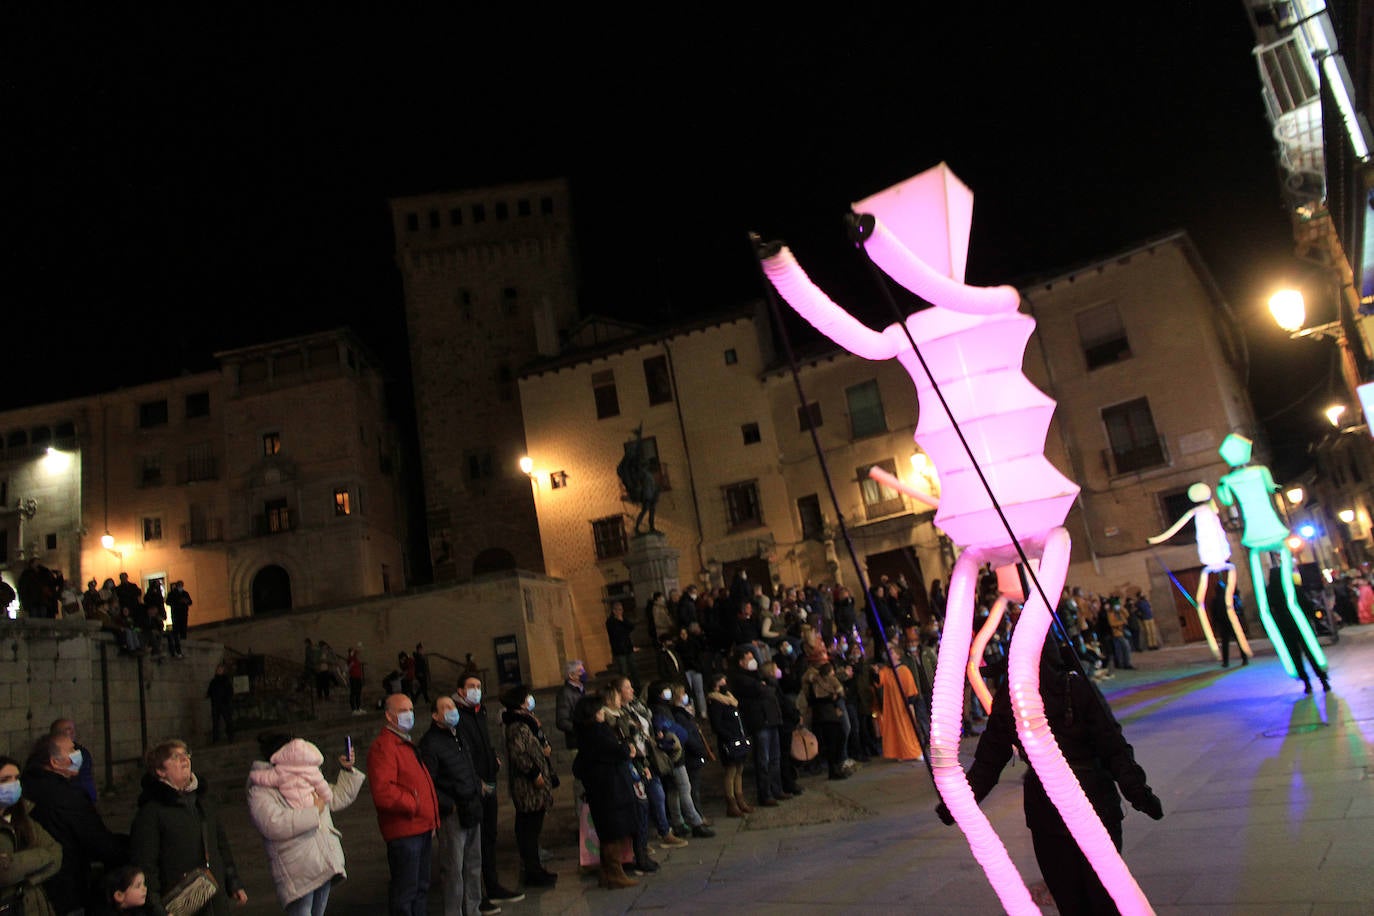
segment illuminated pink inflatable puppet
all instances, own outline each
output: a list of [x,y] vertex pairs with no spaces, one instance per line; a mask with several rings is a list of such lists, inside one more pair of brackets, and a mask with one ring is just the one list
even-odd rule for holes
[[[1056,596],[1062,591],[1070,555],[1070,538],[1062,523],[1079,490],[1045,459],[1044,443],[1055,403],[1021,374],[1022,354],[1036,322],[1018,311],[1019,295],[1013,287],[977,288],[963,285],[973,195],[943,164],[854,205],[874,220],[864,248],[880,270],[935,307],[909,315],[904,322],[930,370],[928,375],[900,324],[876,332],[851,316],[811,282],[787,248],[763,252],[763,271],[785,301],[823,334],[852,353],[869,360],[898,359],[915,382],[920,408],[915,440],[935,464],[942,483],[935,523],[963,549],[953,572],[933,694],[930,746],[932,774],[939,792],[1008,913],[1040,914],[999,837],[978,807],[958,759],[963,692],[979,566],[988,561],[999,567],[1018,560],[1013,533],[1030,557],[1038,555],[1043,593]],[[1052,612],[1037,594],[1027,601],[1012,640],[1008,671],[1018,736],[1047,793],[1122,914],[1150,913],[1151,908],[1065,761],[1050,730],[1038,686],[1040,657]],[[872,477],[933,506],[933,498],[878,470]],[[1013,530],[1007,532],[979,475],[980,468]],[[958,439],[962,429],[969,451]]]
[[1147,543],[1155,545],[1166,541],[1179,532],[1190,519],[1194,521],[1199,559],[1203,564],[1196,595],[1196,606],[1201,626],[1210,650],[1215,659],[1220,659],[1220,652],[1209,620],[1205,600],[1210,574],[1227,572],[1224,601],[1229,624],[1244,658],[1251,658],[1253,654],[1236,615],[1233,602],[1235,590],[1235,567],[1230,561],[1230,546],[1209,486],[1200,482],[1192,485],[1186,492],[1195,505],[1163,533],[1147,539]]

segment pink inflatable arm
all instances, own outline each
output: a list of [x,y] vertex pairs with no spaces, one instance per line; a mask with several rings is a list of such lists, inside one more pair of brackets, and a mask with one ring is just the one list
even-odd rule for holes
[[992,706],[992,696],[985,682],[979,673],[979,669],[983,654],[992,635],[997,630],[1005,611],[1008,600],[1005,595],[999,595],[990,611],[988,618],[978,632],[970,649],[967,670],[968,681],[984,710],[990,713]]
[[918,490],[903,482],[893,475],[876,465],[869,468],[868,474],[870,478],[883,485],[916,499],[924,504],[933,508],[939,506],[939,499],[928,493]]
[[812,282],[788,248],[783,247],[777,253],[763,259],[761,263],[765,274],[785,301],[820,332],[840,346],[861,357],[872,360],[890,359],[896,356],[901,345],[899,328],[893,325],[896,337],[875,331],[860,322],[833,301]]
[[939,273],[911,252],[901,240],[875,217],[872,235],[865,243],[865,249],[872,260],[887,274],[905,288],[931,303],[958,312],[970,314],[991,314],[1016,311],[1019,305],[1019,292],[1012,286],[984,287],[967,286]]

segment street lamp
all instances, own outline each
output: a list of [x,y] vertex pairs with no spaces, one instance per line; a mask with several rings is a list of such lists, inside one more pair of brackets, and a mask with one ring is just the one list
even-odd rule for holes
[[1339,404],[1333,404],[1325,409],[1323,413],[1332,426],[1339,429],[1341,417],[1346,412],[1346,406]]
[[1305,494],[1304,489],[1300,486],[1294,486],[1285,491],[1285,496],[1289,504],[1293,506],[1299,505],[1302,501]]
[[519,460],[518,465],[521,472],[529,477],[532,473],[534,464],[532,458],[528,456],[522,456]]
[[1302,327],[1305,320],[1305,302],[1301,292],[1293,289],[1283,289],[1273,294],[1268,303],[1270,311],[1280,328],[1290,333],[1296,332]]
[[1356,515],[1355,511],[1349,508],[1338,510],[1337,516],[1340,521],[1346,524],[1349,524],[1354,522]]

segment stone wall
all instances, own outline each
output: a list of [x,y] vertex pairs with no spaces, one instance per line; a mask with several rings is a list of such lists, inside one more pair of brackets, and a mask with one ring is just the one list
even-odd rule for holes
[[568,584],[526,570],[482,576],[470,582],[325,608],[205,625],[192,631],[239,651],[293,659],[302,657],[304,639],[324,640],[342,656],[349,647],[359,647],[364,662],[367,697],[377,694],[382,679],[394,666],[398,651],[410,651],[421,641],[431,657],[432,676],[438,688],[451,689],[456,667],[441,663],[440,655],[461,661],[470,652],[479,668],[494,672],[497,668],[494,639],[512,635],[516,636],[522,678],[533,687],[555,686],[563,680],[562,662],[583,655]]
[[[106,762],[113,762],[115,781],[126,781],[139,767],[146,733],[148,744],[173,736],[194,744],[209,732],[209,706],[203,695],[223,651],[220,645],[199,640],[183,642],[184,659],[158,659],[121,656],[110,634],[101,632],[98,624],[77,620],[0,620],[0,752],[24,760],[36,738],[46,733],[54,718],[71,718],[76,722],[79,741],[94,753],[97,786],[107,783]],[[106,721],[111,738],[106,744]],[[140,681],[143,687],[143,701],[140,705]]]

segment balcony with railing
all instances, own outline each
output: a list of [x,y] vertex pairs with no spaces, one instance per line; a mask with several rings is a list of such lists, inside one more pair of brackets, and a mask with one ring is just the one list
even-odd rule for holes
[[223,541],[223,520],[219,518],[207,518],[196,520],[181,526],[181,546],[190,547],[215,543]]
[[298,526],[297,514],[292,509],[274,509],[252,517],[250,529],[252,537],[261,537],[287,533],[295,530]]

